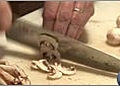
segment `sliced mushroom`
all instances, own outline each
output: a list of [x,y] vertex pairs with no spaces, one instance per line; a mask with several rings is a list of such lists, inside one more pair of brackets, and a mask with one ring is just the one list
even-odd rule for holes
[[31,67],[35,69],[39,69],[48,73],[48,74],[47,78],[49,79],[56,80],[54,79],[59,79],[63,76],[61,75],[72,75],[76,73],[76,69],[74,67],[70,67],[68,68],[62,66],[61,63],[55,62],[54,64],[50,64],[49,62],[46,61],[48,60],[42,59],[38,61],[32,61],[32,66]]
[[56,70],[58,70],[64,74],[65,75],[72,75],[76,73],[76,69],[73,67],[68,67],[70,68],[64,67],[63,68],[61,64],[58,64],[56,68],[58,69]]
[[[47,42],[46,44],[48,46],[48,45],[51,47],[52,46],[53,49],[57,49],[58,48],[58,41],[60,41],[54,36],[46,33],[43,33],[39,35],[39,39],[38,39],[39,40],[38,42],[39,42],[39,46],[41,42],[46,41]],[[49,42],[49,43],[48,42]],[[48,43],[48,44],[47,43]]]
[[46,66],[47,62],[45,59],[42,59],[38,61],[32,61],[31,64],[32,64],[31,67],[35,69],[39,69],[46,72],[50,72],[50,71],[47,65]]
[[56,66],[52,65],[51,66],[52,70],[51,73],[48,74],[47,78],[50,79],[54,80],[59,79],[62,77],[62,73],[58,70],[57,70]]

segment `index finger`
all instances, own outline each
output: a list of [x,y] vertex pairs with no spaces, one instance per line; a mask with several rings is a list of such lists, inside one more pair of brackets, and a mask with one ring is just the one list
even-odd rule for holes
[[69,2],[71,1],[61,1],[61,3],[60,3],[58,11],[56,16],[56,20],[54,24],[54,31],[56,31],[62,34],[65,34],[67,31],[68,25],[69,25],[73,10],[74,4],[74,2],[73,1]]
[[53,29],[53,26],[56,16],[59,5],[60,2],[58,1],[46,1],[44,5],[43,14],[43,27],[44,27],[51,30]]

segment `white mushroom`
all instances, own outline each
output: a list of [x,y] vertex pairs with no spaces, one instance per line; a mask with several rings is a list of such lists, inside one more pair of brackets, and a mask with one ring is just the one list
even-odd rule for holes
[[118,16],[116,22],[118,28],[120,28],[120,16]]
[[51,68],[53,68],[52,72],[48,74],[47,78],[50,79],[54,80],[57,79],[61,78],[62,77],[62,73],[58,70],[57,70],[56,66],[52,65],[51,64]]
[[120,45],[120,28],[114,28],[110,30],[109,30],[106,37],[107,37],[107,42],[112,45]]
[[61,64],[60,64],[56,67],[57,69],[58,70],[64,74],[65,75],[72,75],[76,73],[76,69],[73,67],[68,67],[70,68],[64,67],[63,68]]
[[47,68],[49,67],[44,64],[48,62],[44,59],[42,59],[38,61],[32,61],[31,64],[32,64],[31,67],[35,69],[39,69],[46,72],[50,72],[49,68]]
[[48,74],[47,78],[49,79],[56,80],[54,79],[59,79],[63,76],[61,75],[72,75],[76,73],[76,69],[73,67],[71,67],[67,68],[62,66],[60,62],[59,65],[57,62],[53,64],[48,63],[47,60],[43,59],[42,59],[38,61],[32,61],[31,65],[32,63],[31,67],[35,69],[41,70],[47,72]]

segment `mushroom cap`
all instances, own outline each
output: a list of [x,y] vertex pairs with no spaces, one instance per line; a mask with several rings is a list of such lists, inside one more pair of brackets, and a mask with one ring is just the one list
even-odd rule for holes
[[62,77],[62,72],[61,72],[58,70],[57,70],[56,66],[52,65],[50,66],[54,69],[53,70],[52,72],[48,74],[47,78],[50,79],[54,80],[59,79]]
[[54,48],[55,49],[59,48],[58,47],[58,42],[59,42],[54,36],[47,34],[41,34],[40,36],[39,34],[38,42],[38,46],[40,46],[40,42],[41,42],[45,41],[50,43]]
[[56,68],[65,75],[73,75],[77,72],[76,71],[75,67],[68,67],[70,68],[65,67],[60,64],[56,67]]
[[107,37],[107,42],[112,45],[119,45],[120,43],[120,28],[114,28],[110,30],[109,30],[106,37]]
[[120,28],[120,16],[118,16],[116,20],[117,27]]
[[45,72],[50,72],[50,71],[46,65],[43,63],[47,61],[44,59],[42,59],[38,61],[32,61],[31,63],[31,67],[34,69],[39,69]]

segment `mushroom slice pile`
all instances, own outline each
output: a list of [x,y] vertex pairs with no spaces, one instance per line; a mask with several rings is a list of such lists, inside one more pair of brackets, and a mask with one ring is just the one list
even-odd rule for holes
[[42,59],[38,61],[32,61],[31,64],[32,64],[31,67],[35,69],[44,71],[48,73],[48,77],[47,75],[48,79],[58,79],[62,77],[62,75],[74,75],[76,73],[76,69],[74,67],[70,67],[68,68],[61,65],[61,63],[59,64],[56,62],[54,65],[47,62],[47,60],[43,59]]
[[35,69],[39,69],[45,72],[50,72],[50,71],[47,65],[47,61],[44,59],[42,59],[38,61],[32,61],[31,64],[31,68]]
[[76,73],[76,69],[73,67],[67,68],[63,66],[63,68],[61,64],[60,64],[56,67],[57,69],[58,70],[64,74],[65,75],[72,75]]
[[62,73],[58,70],[57,70],[56,66],[52,65],[50,66],[51,68],[51,73],[49,73],[47,77],[48,79],[52,79],[53,80],[58,79],[62,77]]

